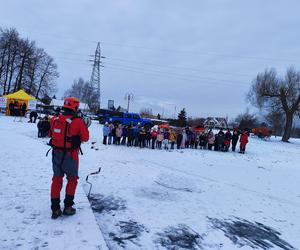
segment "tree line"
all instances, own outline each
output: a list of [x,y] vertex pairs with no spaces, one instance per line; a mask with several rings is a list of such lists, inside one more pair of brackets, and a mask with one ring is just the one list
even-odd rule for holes
[[55,80],[58,78],[59,74],[57,70],[57,66],[52,57],[46,53],[44,49],[37,47],[35,41],[31,41],[27,38],[21,38],[17,30],[13,28],[5,29],[0,28],[0,92],[4,95],[23,89],[29,94],[37,98],[42,99],[46,96],[51,96],[56,90],[56,85]]

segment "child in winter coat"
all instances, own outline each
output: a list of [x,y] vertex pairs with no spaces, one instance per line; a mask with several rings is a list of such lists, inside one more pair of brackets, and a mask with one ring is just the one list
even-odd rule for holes
[[219,150],[223,151],[225,136],[225,135],[222,129],[220,129],[220,132],[219,130],[218,135],[215,140],[216,140],[218,149]]
[[108,143],[109,145],[113,142],[112,141],[113,136],[112,131],[114,127],[114,126],[111,122],[108,126],[110,130],[108,137]]
[[157,138],[157,146],[160,150],[162,147],[162,142],[164,139],[164,133],[163,135],[162,131],[158,131]]
[[225,132],[224,145],[224,152],[227,152],[230,146],[231,138],[232,140],[232,135],[229,129],[228,129],[226,133]]
[[155,149],[155,144],[157,137],[158,134],[156,129],[155,127],[151,133],[151,139],[152,145],[152,149]]
[[240,133],[239,132],[237,128],[235,129],[234,129],[232,137],[232,151],[234,152],[236,148],[237,142],[238,142]]
[[133,146],[134,142],[134,127],[132,123],[128,129],[128,133],[127,131],[128,135],[127,146]]
[[126,126],[124,126],[122,132],[122,137],[121,144],[124,145],[126,144],[126,140],[128,135],[128,127]]
[[211,150],[212,150],[212,148],[215,142],[215,137],[213,132],[211,131],[213,130],[210,130],[207,137],[208,145],[208,149]]
[[176,140],[176,134],[174,130],[172,129],[170,134],[171,148],[172,149],[174,149],[174,147]]
[[139,145],[142,149],[143,148],[146,146],[146,132],[144,127],[142,127],[139,134]]
[[103,127],[103,144],[106,145],[107,143],[107,137],[109,136],[110,130],[110,129],[107,122],[106,122]]
[[177,149],[180,149],[181,147],[182,142],[183,138],[182,131],[179,131],[177,135],[176,141],[177,145]]
[[133,133],[134,137],[134,145],[135,147],[139,146],[140,131],[141,131],[140,125],[138,123],[138,125],[134,127]]
[[240,138],[240,152],[238,152],[243,154],[245,153],[246,145],[248,142],[248,135],[246,131],[244,130],[241,135]]
[[207,141],[207,134],[206,136],[205,132],[201,132],[200,136],[199,137],[199,143],[200,149],[206,149]]
[[180,148],[183,149],[185,148],[188,143],[187,142],[188,139],[187,134],[185,130],[183,130],[182,135],[182,140]]
[[169,146],[170,133],[167,129],[164,133],[164,140],[163,141],[164,149],[168,150],[169,149],[168,145]]
[[115,131],[116,135],[116,145],[120,145],[120,143],[123,131],[122,125],[121,124],[117,126],[119,127],[116,128],[116,133]]

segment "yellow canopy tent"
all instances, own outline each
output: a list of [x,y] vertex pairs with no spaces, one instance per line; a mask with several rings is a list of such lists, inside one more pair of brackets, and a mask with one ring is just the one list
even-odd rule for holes
[[23,90],[19,90],[19,91],[4,96],[2,97],[7,99],[7,115],[11,115],[22,114],[22,106],[26,105],[26,109],[27,111],[29,101],[36,101],[38,100],[28,94]]

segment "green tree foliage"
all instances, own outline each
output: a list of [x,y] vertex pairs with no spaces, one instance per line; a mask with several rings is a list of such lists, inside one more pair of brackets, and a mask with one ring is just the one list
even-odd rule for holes
[[186,108],[183,108],[178,115],[178,125],[181,127],[185,127],[187,124],[187,115],[185,109]]

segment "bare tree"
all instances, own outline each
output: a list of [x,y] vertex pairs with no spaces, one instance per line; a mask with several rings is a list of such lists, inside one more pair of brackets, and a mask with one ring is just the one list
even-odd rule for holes
[[20,89],[24,89],[33,95],[39,98],[43,97],[43,95],[51,95],[55,90],[55,81],[58,76],[57,67],[52,57],[49,56],[43,49],[37,48],[35,42],[28,39],[24,39],[20,38],[18,32],[14,29],[0,29],[0,90],[4,95]]
[[70,89],[65,92],[64,96],[67,97],[72,96],[77,98],[82,101],[82,102],[87,103],[90,108],[90,109],[95,110],[97,109],[97,90],[94,89],[88,81],[84,81],[84,79],[80,78],[75,80],[74,80],[73,84]]
[[276,135],[282,135],[282,134],[284,127],[284,113],[280,110],[271,110],[265,117],[265,118],[268,124],[272,129],[273,134]]
[[281,110],[285,115],[285,126],[282,141],[287,143],[291,135],[292,129],[293,119],[296,113],[299,112],[300,104],[300,72],[296,72],[294,68],[291,67],[287,69],[287,72],[284,78],[279,77],[274,69],[267,70],[263,73],[258,74],[252,85],[250,90],[248,94],[248,98],[250,102],[261,109],[265,109],[269,111],[276,110]]
[[37,90],[35,96],[37,99],[41,95],[48,95],[48,96],[54,92],[55,92],[55,86],[54,81],[59,75],[57,71],[57,66],[54,62],[54,59],[50,56],[46,54],[45,54],[40,65],[39,70],[39,82],[37,88]]

